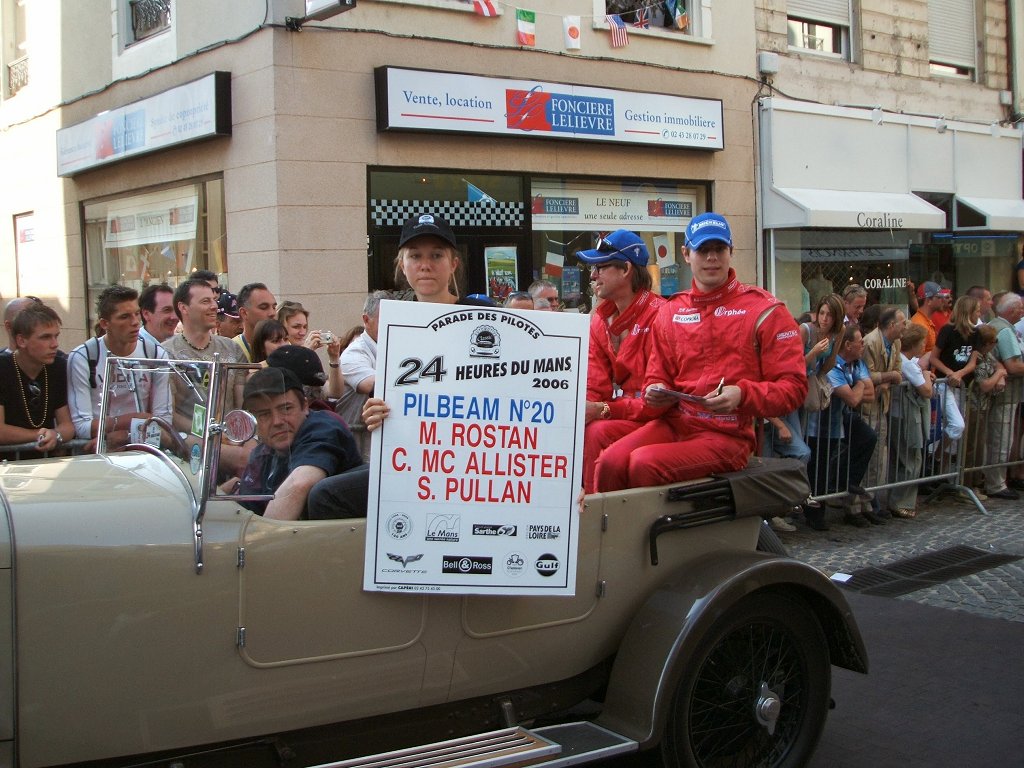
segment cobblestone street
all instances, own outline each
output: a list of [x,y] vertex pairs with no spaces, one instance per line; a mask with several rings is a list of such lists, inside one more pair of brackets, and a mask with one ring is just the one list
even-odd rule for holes
[[[830,532],[817,532],[800,523],[796,532],[779,534],[793,556],[817,567],[831,577],[835,572],[848,573],[869,566],[881,566],[904,559],[962,544],[997,553],[1024,556],[1024,502],[992,499],[982,502],[989,514],[981,514],[973,504],[948,492],[929,504],[919,503],[917,517],[911,520],[887,519],[885,525],[860,529],[844,523],[839,509],[828,510]],[[980,616],[1024,622],[1024,558],[1005,565],[914,592],[899,598],[933,606],[967,611]]]

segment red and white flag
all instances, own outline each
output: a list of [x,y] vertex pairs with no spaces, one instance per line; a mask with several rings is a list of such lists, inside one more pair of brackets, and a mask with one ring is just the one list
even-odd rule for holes
[[496,17],[498,14],[495,4],[490,0],[472,0],[474,12],[478,15],[486,17]]
[[564,40],[564,46],[566,50],[579,50],[581,47],[581,35],[580,16],[563,16]]
[[606,18],[611,34],[611,46],[615,48],[628,46],[629,42],[628,36],[627,25],[618,14],[608,14]]

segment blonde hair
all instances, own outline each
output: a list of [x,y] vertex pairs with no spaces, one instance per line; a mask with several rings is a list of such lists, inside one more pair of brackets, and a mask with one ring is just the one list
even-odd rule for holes
[[974,326],[970,316],[978,309],[980,303],[977,298],[970,296],[960,296],[955,303],[950,318],[949,323],[953,325],[959,334],[965,339],[969,338],[974,330]]

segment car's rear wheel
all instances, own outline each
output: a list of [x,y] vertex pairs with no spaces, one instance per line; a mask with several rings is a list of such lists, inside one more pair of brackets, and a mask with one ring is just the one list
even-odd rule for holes
[[688,659],[673,699],[661,748],[663,761],[667,768],[780,768],[804,765],[814,750],[824,725],[830,696],[830,669],[826,639],[814,614],[801,600],[778,593],[763,593],[746,598],[719,619]]

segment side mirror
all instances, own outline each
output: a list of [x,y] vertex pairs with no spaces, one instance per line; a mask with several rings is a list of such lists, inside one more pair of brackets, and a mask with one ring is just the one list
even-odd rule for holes
[[252,438],[256,432],[256,419],[252,414],[244,410],[232,410],[225,416],[223,427],[223,434],[232,444],[241,444]]

